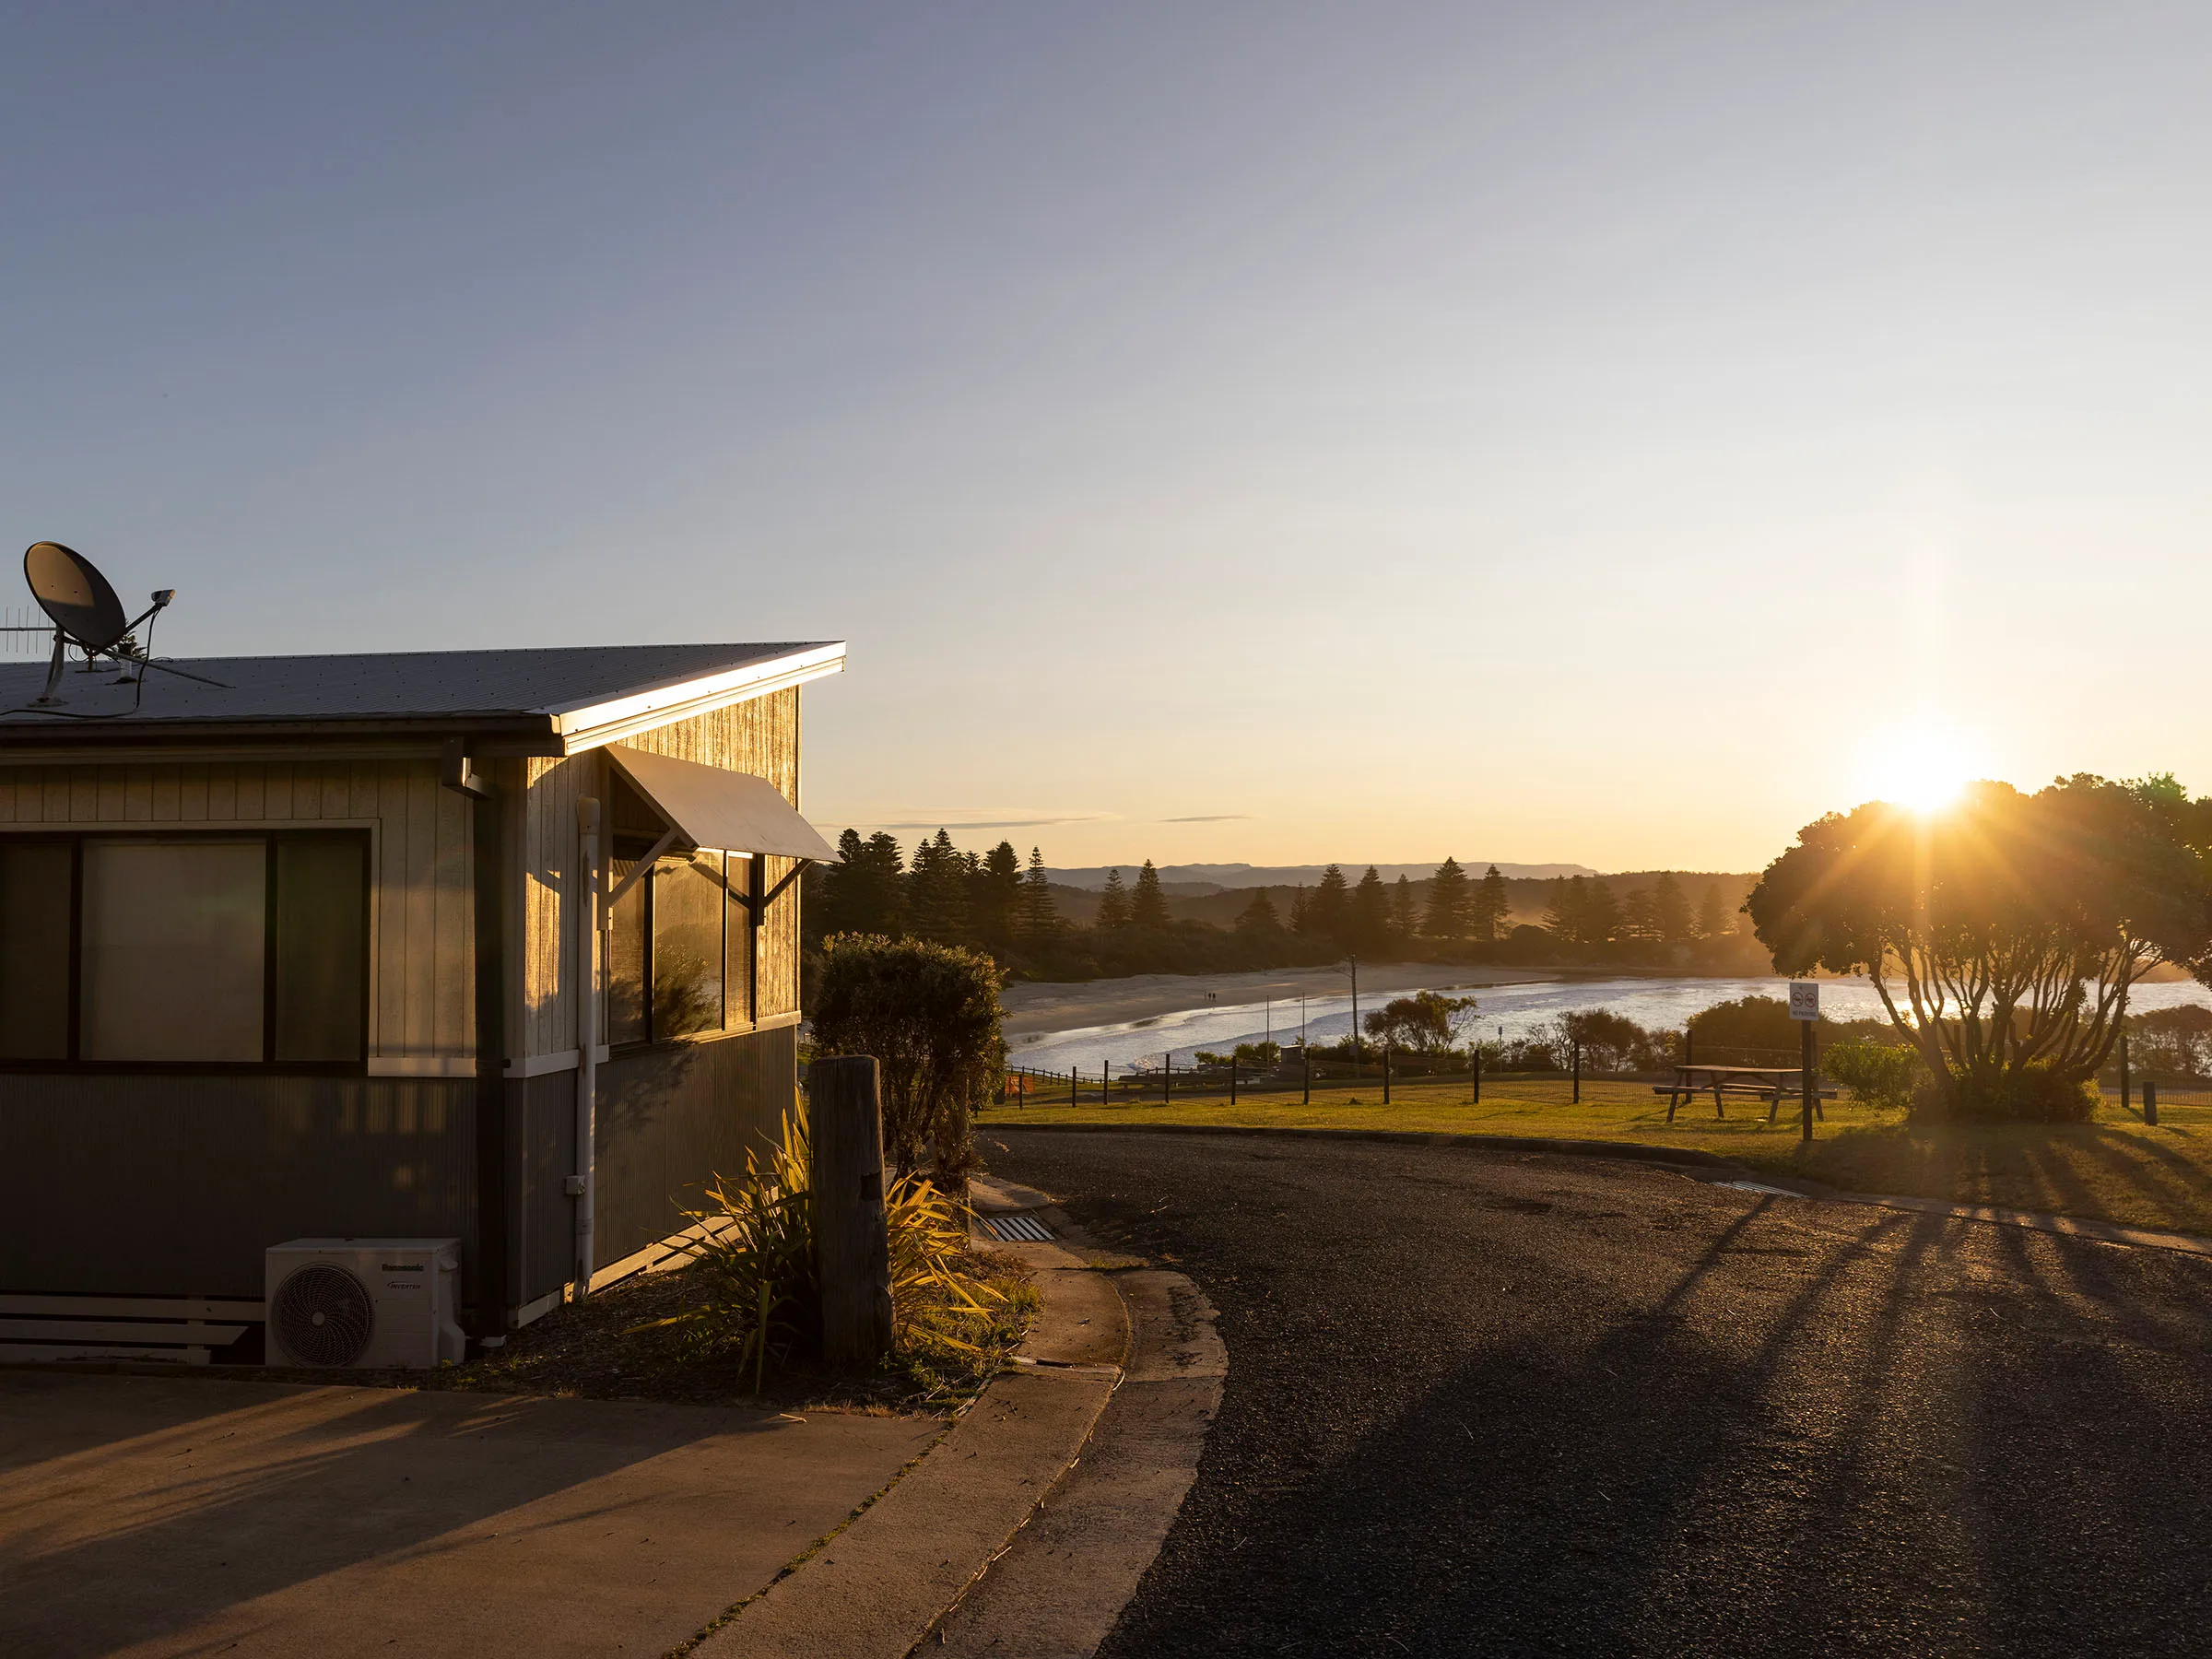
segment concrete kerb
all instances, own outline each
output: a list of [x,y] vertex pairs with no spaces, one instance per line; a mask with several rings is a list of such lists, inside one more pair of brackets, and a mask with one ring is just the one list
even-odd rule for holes
[[1109,1273],[1054,1244],[992,1244],[1026,1262],[1035,1275],[1043,1305],[1016,1367],[995,1378],[938,1442],[837,1535],[684,1651],[705,1659],[904,1659],[1006,1548],[1079,1456],[1124,1373],[1129,1341],[1128,1311]]
[[1677,1166],[1694,1180],[1709,1182],[1738,1182],[1782,1195],[1901,1210],[2041,1231],[2127,1248],[2148,1248],[2212,1257],[2212,1237],[2149,1230],[2049,1213],[1958,1204],[1910,1195],[1848,1193],[1798,1178],[1771,1175],[1702,1151],[1635,1143],[1495,1135],[1464,1133],[1281,1126],[1142,1124],[1084,1124],[989,1122],[978,1126],[982,1132],[1168,1134],[1283,1137],[1456,1147],[1593,1158]]

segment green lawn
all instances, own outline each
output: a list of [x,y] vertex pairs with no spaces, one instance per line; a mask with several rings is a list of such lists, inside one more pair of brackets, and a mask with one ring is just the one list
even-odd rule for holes
[[1673,1126],[1665,1123],[1665,1100],[1644,1084],[1586,1081],[1578,1105],[1565,1079],[1486,1079],[1482,1104],[1470,1104],[1466,1083],[1397,1085],[1386,1107],[1375,1083],[1316,1086],[1310,1105],[1296,1091],[1244,1093],[1232,1107],[1223,1092],[1180,1094],[1171,1103],[1117,1101],[993,1108],[983,1126],[1029,1123],[1128,1125],[1160,1124],[1382,1129],[1624,1141],[1706,1150],[1759,1171],[1796,1175],[1851,1191],[1900,1194],[2105,1219],[2154,1229],[2212,1234],[2212,1094],[2162,1094],[2159,1127],[2111,1104],[2089,1124],[2054,1128],[1913,1129],[1896,1112],[1832,1100],[1809,1147],[1801,1144],[1794,1100],[1771,1127],[1762,1102],[1731,1096],[1724,1119],[1715,1122],[1710,1099],[1680,1108]]

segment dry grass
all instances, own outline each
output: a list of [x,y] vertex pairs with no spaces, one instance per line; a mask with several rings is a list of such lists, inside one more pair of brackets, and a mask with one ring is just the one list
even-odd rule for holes
[[1705,1150],[1760,1171],[1798,1176],[1846,1190],[1899,1194],[2106,1219],[2152,1229],[2212,1234],[2212,1094],[2177,1092],[2161,1099],[2160,1125],[2151,1127],[2109,1102],[2088,1125],[1928,1129],[1908,1126],[1900,1113],[1844,1100],[1830,1100],[1810,1147],[1801,1144],[1794,1100],[1770,1126],[1763,1102],[1730,1096],[1724,1119],[1715,1121],[1710,1098],[1682,1107],[1669,1126],[1665,1100],[1645,1084],[1587,1080],[1577,1105],[1564,1078],[1486,1078],[1481,1105],[1470,1104],[1465,1078],[1455,1083],[1398,1085],[1387,1108],[1375,1083],[1316,1086],[1312,1104],[1301,1104],[1297,1091],[1248,1093],[1231,1107],[1223,1093],[1182,1095],[1171,1104],[1059,1105],[994,1109],[984,1128],[1030,1122],[1101,1124],[1171,1124],[1381,1129],[1634,1142]]

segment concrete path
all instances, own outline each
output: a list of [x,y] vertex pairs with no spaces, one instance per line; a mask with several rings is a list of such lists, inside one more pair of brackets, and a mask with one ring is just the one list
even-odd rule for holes
[[265,1656],[663,1654],[763,1587],[808,1545],[839,1526],[945,1432],[937,1420],[816,1412],[800,1420],[756,1410],[12,1370],[0,1371],[0,1653],[54,1659],[218,1653]]

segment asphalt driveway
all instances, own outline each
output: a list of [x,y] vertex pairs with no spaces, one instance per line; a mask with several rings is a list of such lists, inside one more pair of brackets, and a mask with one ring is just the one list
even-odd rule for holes
[[2211,1262],[1978,1223],[1729,1191],[1643,1165],[1378,1144],[1016,1131],[987,1126],[993,1171],[1048,1188],[1101,1238],[1175,1263],[1211,1293],[1230,1359],[1228,1388],[1190,1499],[1102,1655],[1573,1653],[2199,1653],[2212,1647]]

